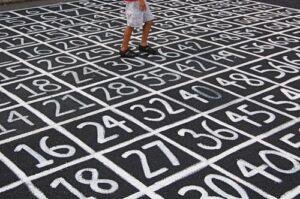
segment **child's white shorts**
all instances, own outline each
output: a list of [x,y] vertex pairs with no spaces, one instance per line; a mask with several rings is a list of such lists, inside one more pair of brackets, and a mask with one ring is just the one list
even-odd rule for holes
[[127,25],[131,27],[138,28],[142,27],[145,22],[150,21],[154,19],[154,17],[149,8],[149,6],[147,2],[146,3],[146,7],[147,7],[146,11],[143,11],[139,9],[139,5],[138,1],[133,1],[135,2],[127,2],[126,5],[126,11]]

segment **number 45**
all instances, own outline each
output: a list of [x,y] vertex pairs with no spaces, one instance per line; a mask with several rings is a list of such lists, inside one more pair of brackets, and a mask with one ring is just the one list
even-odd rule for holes
[[245,109],[249,106],[245,104],[242,105],[237,108],[237,109],[242,112],[246,114],[248,114],[246,115],[240,115],[231,111],[226,111],[226,114],[231,121],[233,122],[237,122],[244,121],[249,123],[255,126],[259,127],[263,126],[261,124],[254,121],[248,118],[248,116],[247,115],[251,116],[253,116],[259,114],[263,114],[268,116],[268,118],[262,122],[268,124],[274,121],[276,117],[275,116],[274,114],[266,111],[261,110],[257,111],[250,111]]

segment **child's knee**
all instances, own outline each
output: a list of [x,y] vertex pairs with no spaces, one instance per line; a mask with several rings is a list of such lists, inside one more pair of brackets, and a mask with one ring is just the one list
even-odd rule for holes
[[151,21],[149,21],[145,22],[145,25],[152,25],[150,26],[154,25],[154,23],[152,19]]
[[134,27],[130,26],[128,26],[127,24],[126,29],[133,31],[134,29]]

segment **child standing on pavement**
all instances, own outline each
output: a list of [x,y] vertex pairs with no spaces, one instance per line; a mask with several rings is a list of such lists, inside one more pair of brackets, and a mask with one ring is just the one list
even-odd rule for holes
[[120,51],[120,55],[121,57],[125,57],[134,58],[137,54],[133,51],[129,49],[129,42],[134,28],[138,28],[142,26],[143,26],[142,37],[141,42],[139,46],[139,51],[141,52],[145,52],[149,54],[154,54],[157,52],[153,48],[149,47],[147,42],[149,33],[152,25],[153,25],[153,21],[154,17],[151,12],[147,3],[146,0],[124,0],[126,4],[126,11],[127,25],[124,32],[123,40],[122,45]]

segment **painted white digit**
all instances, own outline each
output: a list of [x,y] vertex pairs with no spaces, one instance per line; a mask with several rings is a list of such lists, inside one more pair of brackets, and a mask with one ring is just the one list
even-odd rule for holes
[[[262,45],[260,45],[255,42],[249,45],[245,45],[239,47],[242,49],[247,50],[252,50],[252,53],[259,54],[265,52],[265,50],[270,50],[275,48],[274,46],[265,44],[265,45],[260,44]],[[251,45],[253,46],[250,46]]]
[[142,77],[142,80],[154,80],[158,82],[159,83],[154,83],[148,85],[150,86],[161,86],[166,84],[166,83],[162,78],[158,77],[154,76],[156,77],[151,77],[146,74],[142,73],[140,74],[138,74],[134,76],[134,78],[141,77]]
[[35,47],[34,49],[33,47],[33,53],[29,52],[25,50],[20,50],[19,53],[23,53],[27,55],[28,57],[26,58],[33,58],[41,55],[45,55],[52,54],[53,52],[53,50],[47,49],[39,49],[39,47]]
[[[99,179],[99,174],[96,168],[87,168],[85,169],[79,170],[75,175],[76,180],[81,183],[89,185],[92,190],[98,193],[105,194],[110,194],[115,192],[119,187],[118,183],[112,180],[108,179]],[[87,179],[83,177],[88,175],[84,175],[84,173],[85,173],[90,173],[91,179]],[[103,188],[98,186],[100,185],[98,184],[103,184],[104,186]]]
[[[269,123],[273,122],[275,119],[276,118],[274,114],[266,111],[261,110],[259,111],[249,111],[245,109],[249,106],[245,104],[242,105],[237,108],[237,109],[246,114],[252,116],[259,114],[263,114],[268,116],[268,118],[262,122],[269,124],[267,123]],[[234,113],[230,111],[226,111],[227,116],[234,122],[238,122],[243,120],[249,123],[258,127],[261,127],[262,125],[252,120],[248,119],[248,117],[246,116],[242,116],[238,114]]]
[[23,89],[30,93],[31,95],[28,96],[28,98],[32,98],[37,97],[43,95],[47,94],[45,93],[47,92],[39,92],[41,93],[36,92],[27,86],[22,83],[19,83],[15,89],[18,90],[22,88]]
[[[226,177],[216,174],[208,174],[204,179],[205,184],[212,190],[216,193],[223,197],[213,196],[209,196],[207,191],[203,188],[199,186],[193,185],[189,185],[181,188],[178,192],[178,194],[182,196],[186,195],[187,192],[192,191],[196,191],[200,193],[201,193],[201,195],[200,199],[221,199],[225,198],[236,199],[249,199],[248,195],[244,189],[238,184],[234,181]],[[239,196],[236,196],[228,193],[223,190],[219,187],[220,183],[221,181],[227,185],[225,186],[229,186],[233,188]],[[219,181],[218,185],[217,186],[214,181]]]
[[276,76],[274,77],[277,79],[279,79],[285,76],[286,75],[285,72],[279,70],[273,69],[258,69],[264,66],[262,65],[257,65],[253,67],[251,67],[251,70],[255,71],[259,73],[275,72],[280,73]]
[[274,121],[276,117],[275,116],[274,114],[266,111],[261,110],[259,111],[249,111],[245,109],[249,106],[245,104],[244,104],[240,106],[239,105],[238,110],[239,110],[249,115],[264,114],[268,116],[268,119],[267,119],[262,122],[266,123],[270,123]]
[[61,107],[60,103],[56,100],[53,99],[53,100],[44,101],[42,104],[44,106],[48,105],[49,104],[54,104],[55,106],[55,116],[56,118],[72,113],[76,111],[77,110],[73,109],[66,111],[62,112],[64,111],[61,111]]
[[0,76],[1,78],[0,82],[3,82],[12,80],[18,78],[16,77],[9,77],[6,75],[0,72]]
[[2,135],[16,131],[16,129],[12,129],[8,130],[0,124],[0,137]]
[[[40,143],[40,148],[46,153],[54,157],[61,158],[65,158],[73,156],[75,154],[76,150],[75,148],[69,145],[59,145],[53,146],[51,147],[47,146],[46,141],[48,140],[49,136],[45,136],[41,138]],[[65,152],[62,152],[63,151]]]
[[124,124],[127,123],[123,120],[124,121],[118,121],[110,116],[108,115],[104,115],[102,119],[104,124],[106,128],[112,128],[117,127],[121,128],[127,132],[128,133],[132,133],[133,131],[133,130]]
[[292,38],[290,38],[282,36],[277,36],[276,39],[278,39],[274,41],[272,38],[269,38],[268,41],[277,45],[289,45],[291,43],[299,43],[299,40]]
[[284,88],[281,88],[280,90],[285,96],[291,100],[296,100],[300,98],[300,94],[299,92],[295,92],[295,91]]
[[86,122],[82,123],[78,125],[77,126],[78,129],[81,129],[87,126],[94,126],[96,128],[97,134],[97,143],[102,144],[106,143],[107,142],[111,141],[119,137],[119,135],[117,134],[112,135],[108,137],[105,137],[105,129],[101,124],[94,122]]
[[[131,151],[126,151],[126,152],[122,154],[122,158],[127,158],[132,155],[135,154],[139,157],[144,173],[145,177],[149,179],[155,177],[164,173],[169,170],[167,169],[169,168],[164,167],[152,172],[150,169],[148,161],[145,154],[139,150],[129,150]],[[161,150],[168,159],[173,166],[177,166],[181,164],[179,162],[178,160],[174,154],[160,141],[156,141],[152,142],[142,146],[143,150],[148,149],[153,147],[156,146]]]
[[[215,61],[222,60],[222,59],[230,62],[234,62],[234,58],[246,59],[246,57],[235,53],[230,52],[225,50],[222,50],[217,53],[219,54],[211,54],[211,56]],[[234,57],[233,59],[229,59],[229,57]]]
[[282,181],[282,180],[275,176],[265,171],[268,166],[265,164],[263,164],[259,166],[252,165],[252,164],[242,159],[239,159],[237,162],[237,164],[240,170],[245,177],[249,178],[254,176],[258,174],[260,174],[269,179],[277,183],[281,183]]
[[[207,121],[205,120],[203,120],[201,124],[202,126],[205,130],[213,135],[218,138],[225,140],[235,140],[239,137],[238,133],[234,132],[233,130],[227,129],[220,129],[214,130],[209,127],[208,128]],[[223,134],[227,133],[226,134],[226,135]]]
[[224,87],[229,86],[233,86],[246,90],[244,89],[248,89],[247,88],[243,86],[236,83],[238,81],[229,81],[219,77],[216,78],[216,79],[219,84]]
[[[245,190],[239,185],[234,181],[226,177],[220,175],[214,174],[210,174],[206,176],[204,180],[205,182],[212,190],[220,195],[225,198],[238,199],[249,199],[249,198]],[[214,180],[217,181],[223,182],[227,185],[233,188],[239,195],[238,197],[235,196],[228,193],[224,191],[219,187],[215,184]]]
[[98,90],[103,90],[105,95],[105,97],[107,101],[111,101],[118,98],[122,97],[123,96],[119,95],[112,97],[109,91],[104,87],[95,87],[90,90],[90,91],[94,93],[95,92]]
[[22,74],[16,74],[16,77],[30,76],[30,75],[34,74],[34,70],[33,70],[29,68],[17,68],[21,66],[22,65],[12,65],[14,66],[10,66],[6,68],[6,70],[14,74],[22,71],[24,73]]
[[263,81],[258,79],[248,78],[246,75],[238,73],[233,73],[228,76],[233,80],[242,81],[243,81],[249,85],[252,86],[260,86],[264,85],[264,82]]
[[149,104],[154,104],[152,103],[158,102],[163,105],[166,109],[168,114],[172,115],[177,114],[178,114],[185,111],[185,109],[183,108],[176,110],[175,111],[167,101],[160,98],[153,98],[149,100]]
[[300,147],[300,141],[296,143],[291,141],[290,139],[296,136],[295,135],[294,133],[290,133],[280,138],[281,141],[289,145],[294,148],[299,149]]
[[47,30],[47,27],[40,25],[31,25],[28,27],[22,27],[19,29],[24,30],[26,31],[26,33],[30,33],[40,31]]
[[204,103],[209,103],[209,101],[203,98],[199,97],[199,95],[197,94],[193,94],[185,90],[181,89],[180,88],[179,93],[184,100],[186,100],[195,99]]
[[87,197],[82,194],[79,190],[75,188],[68,182],[65,179],[61,177],[59,178],[57,178],[52,181],[50,185],[53,188],[57,188],[60,184],[65,187],[68,191],[78,198],[81,199],[97,199],[94,197]]
[[283,56],[283,60],[292,64],[298,65],[299,67],[300,64],[300,53],[296,53],[296,55],[299,59],[296,59],[290,60],[291,59],[287,56]]
[[[216,66],[211,67],[209,68],[210,67],[205,67],[200,61],[192,60],[189,60],[185,61],[185,64],[176,63],[176,65],[180,72],[181,70],[182,72],[190,70],[196,72],[200,73],[211,70],[216,68]],[[202,70],[197,70],[195,66],[188,66],[192,63],[196,63],[198,67]],[[185,65],[186,64],[188,65]]]
[[[63,158],[70,157],[74,155],[76,151],[75,148],[69,145],[57,145],[52,147],[48,147],[46,143],[47,139],[48,141],[49,136],[45,136],[43,137],[42,137],[39,143],[39,145],[42,150],[49,155],[54,156],[52,157]],[[17,152],[21,151],[22,149],[24,150],[37,160],[40,163],[36,164],[36,167],[40,168],[53,164],[54,162],[52,159],[50,160],[45,159],[43,156],[38,153],[28,146],[24,144],[21,144],[17,146],[14,151]],[[63,148],[64,153],[60,152],[62,151]]]
[[21,120],[27,124],[31,126],[34,126],[34,122],[33,124],[29,119],[26,119],[30,116],[24,116],[20,114],[20,113],[15,110],[12,110],[12,112],[11,110],[7,121],[10,123]]
[[176,58],[180,57],[180,53],[174,52],[168,51],[170,52],[163,52],[162,48],[159,48],[158,51],[159,54],[166,57],[172,58]]
[[197,146],[206,150],[217,150],[221,148],[222,147],[222,143],[220,139],[215,137],[211,135],[203,134],[198,134],[192,130],[190,129],[180,129],[177,134],[183,137],[187,135],[185,134],[190,134],[193,138],[198,139],[199,137],[201,141],[202,138],[200,137],[204,137],[209,139],[216,144],[213,145],[206,145],[200,142],[201,143],[197,143]]
[[199,186],[193,185],[187,185],[189,186],[182,187],[178,192],[179,195],[184,196],[185,196],[186,193],[192,191],[196,191],[200,193],[201,195],[202,196],[198,199],[224,199],[221,197],[213,196],[209,196],[207,191],[203,188]]
[[68,36],[68,34],[59,32],[47,32],[44,34],[38,34],[40,33],[33,35],[36,37],[41,37],[45,39],[47,41],[51,40],[53,36],[57,36],[52,39],[58,39],[63,38]]
[[138,156],[141,162],[144,173],[146,178],[150,179],[168,171],[168,168],[164,167],[159,169],[155,171],[151,171],[149,166],[148,161],[144,153],[138,150],[131,150],[122,154],[122,158],[127,158],[132,155],[135,154]]
[[41,168],[52,164],[55,162],[52,159],[48,160],[44,158],[44,157],[28,146],[24,144],[21,144],[15,147],[14,152],[21,152],[19,151],[24,150],[33,157],[40,163],[36,164],[36,167]]
[[119,95],[112,97],[110,93],[107,88],[103,87],[95,87],[91,89],[91,92],[95,92],[100,89],[101,90],[103,90],[106,96],[106,100],[109,101],[122,97],[122,95],[127,96],[125,95],[130,95],[134,94],[138,92],[138,90],[137,88],[132,86],[128,86],[121,82],[112,82],[114,83],[110,83],[108,86],[109,89],[116,90],[117,94],[119,94]]
[[150,121],[154,121],[156,122],[164,120],[166,116],[163,112],[157,109],[153,108],[148,108],[143,105],[139,104],[135,105],[132,105],[130,108],[130,110],[134,110],[134,109],[138,108],[142,110],[142,112],[153,112],[157,114],[159,116],[157,117],[144,117],[144,119]]
[[228,117],[231,121],[236,123],[239,122],[244,121],[249,123],[255,126],[259,127],[263,126],[262,125],[254,121],[249,119],[248,116],[243,115],[245,116],[243,116],[238,114],[231,111],[227,111],[225,112]]
[[[119,137],[119,135],[117,134],[112,135],[108,137],[105,137],[105,128],[100,124],[96,122],[85,122],[78,125],[77,128],[80,129],[84,128],[86,126],[92,126],[96,127],[97,135],[97,142],[100,144],[106,143]],[[102,118],[104,124],[106,128],[113,128],[118,127],[124,130],[128,133],[132,133],[133,131],[133,130],[124,124],[127,122],[123,121],[118,121],[111,117],[112,116],[104,115]]]
[[55,66],[54,67],[53,60],[42,59],[37,61],[38,64],[45,63],[46,63],[47,69],[48,70],[53,70],[58,68],[65,67],[67,65],[69,65],[77,63],[77,60],[75,58],[66,56],[57,56],[59,57],[55,57],[54,61],[59,65]]
[[[117,90],[116,91],[117,93],[121,95],[131,95],[136,93],[137,91],[138,93],[138,89],[135,87],[131,86],[127,86],[123,83],[119,82],[114,82],[110,84],[107,86],[111,89]],[[130,90],[130,92],[127,91]],[[124,91],[126,90],[127,92]]]
[[290,107],[286,108],[285,109],[285,110],[290,111],[299,111],[300,109],[300,105],[294,102],[281,100],[282,101],[277,101],[273,100],[275,96],[273,95],[268,95],[268,96],[261,98],[264,100],[270,103],[277,105],[290,105]]
[[205,97],[209,99],[221,99],[222,97],[222,95],[218,92],[208,87],[196,85],[197,86],[192,86],[192,90],[199,94],[201,96]]
[[[115,61],[110,61],[104,62],[104,65],[111,64],[113,65],[111,66],[117,66],[119,71],[128,71],[132,70],[133,67],[141,67],[145,66],[145,63],[139,60],[135,59],[122,58],[121,61],[123,63],[119,63]],[[126,68],[121,70],[119,70],[120,66],[122,66]]]
[[180,164],[179,160],[176,157],[167,147],[164,143],[158,140],[159,141],[154,141],[150,143],[146,144],[141,147],[144,149],[148,149],[153,147],[156,146],[163,152],[173,166],[179,166]]
[[77,72],[75,71],[65,71],[60,75],[65,76],[66,76],[70,74],[73,78],[76,84],[81,84],[92,80],[92,78],[84,79],[85,80],[80,80]]
[[[263,150],[259,152],[259,155],[268,166],[277,171],[281,173],[290,174],[292,174],[298,172],[300,169],[300,163],[296,160],[289,156],[289,155],[281,153],[281,152],[273,150]],[[272,163],[271,159],[270,159],[267,157],[271,155],[276,156],[280,158],[280,159],[284,159],[288,161],[288,162],[292,164],[292,168],[289,169],[285,168],[280,168],[274,164]]]
[[83,46],[88,46],[88,43],[86,41],[80,40],[70,40],[69,42],[70,46],[69,47],[67,42],[56,42],[56,45],[62,44],[65,51],[66,49],[66,51],[69,50],[79,48]]
[[3,47],[3,48],[7,49],[16,47],[16,45],[10,42],[5,40],[1,40],[0,43],[0,44],[4,44]]
[[276,72],[279,73],[275,78],[279,79],[285,76],[286,74],[284,73],[289,73],[293,74],[295,73],[299,73],[299,70],[296,68],[292,66],[284,65],[275,65],[275,63],[269,61],[268,64],[271,67],[275,69],[259,69],[261,70],[257,69],[264,66],[262,65],[258,65],[251,68],[253,70],[260,73],[272,72]]
[[38,79],[34,80],[32,84],[37,87],[39,88],[39,90],[46,92],[52,92],[60,90],[62,87],[60,85],[51,83],[49,80],[43,79]]
[[157,73],[162,71],[162,69],[158,69],[156,70],[150,71],[149,74],[150,74],[157,77],[161,77],[163,80],[163,77],[168,76],[168,77],[173,77],[172,79],[170,78],[169,79],[168,81],[176,81],[182,78],[181,77],[181,76],[177,74],[169,72],[159,73],[161,74]]
[[105,73],[101,73],[100,70],[97,70],[93,68],[85,66],[84,68],[83,66],[83,74],[85,75],[94,74],[98,74],[98,75],[106,77],[107,75]]

